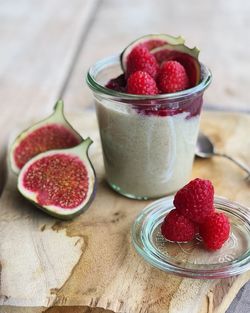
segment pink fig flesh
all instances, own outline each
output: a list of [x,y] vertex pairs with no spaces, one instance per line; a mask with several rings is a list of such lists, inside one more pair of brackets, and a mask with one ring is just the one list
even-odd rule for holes
[[148,48],[149,51],[153,49],[164,45],[167,44],[167,41],[159,39],[152,39],[150,40],[149,40],[143,43],[144,46]]
[[65,209],[73,209],[79,206],[83,203],[87,196],[89,184],[88,172],[82,160],[77,156],[59,153],[61,154],[55,154],[41,158],[30,165],[24,174],[22,183],[24,188],[32,192],[36,193],[37,197],[36,201],[38,205],[43,206],[53,205]]
[[60,149],[74,147],[80,143],[80,139],[69,129],[62,125],[58,124],[49,124],[39,128],[35,130],[31,133],[26,136],[16,147],[14,151],[14,159],[17,166],[20,170],[31,158],[42,152],[47,151],[53,149]]

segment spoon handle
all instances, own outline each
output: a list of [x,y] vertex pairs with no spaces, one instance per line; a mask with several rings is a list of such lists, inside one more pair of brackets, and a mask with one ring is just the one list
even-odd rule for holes
[[215,152],[214,155],[224,157],[230,160],[240,167],[242,169],[248,174],[248,178],[250,174],[250,168],[246,165],[244,164],[240,161],[226,154],[222,153]]

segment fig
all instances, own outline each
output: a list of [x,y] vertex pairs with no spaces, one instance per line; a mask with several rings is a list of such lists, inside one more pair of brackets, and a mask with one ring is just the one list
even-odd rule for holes
[[96,180],[95,172],[88,156],[88,149],[92,141],[89,137],[78,145],[72,148],[52,150],[41,153],[31,159],[24,165],[20,171],[18,178],[17,186],[20,193],[39,208],[52,216],[64,219],[70,219],[87,209],[93,200],[95,192]]
[[135,47],[139,45],[143,45],[147,47],[149,51],[156,48],[166,44],[177,45],[182,44],[184,43],[184,39],[180,36],[179,37],[175,37],[165,34],[148,34],[150,35],[146,35],[139,38],[134,41],[124,49],[120,56],[121,64],[123,71],[126,72],[126,64],[127,58],[128,56]]
[[9,155],[10,165],[13,172],[17,174],[24,165],[26,163],[33,157],[39,154],[39,153],[53,149],[57,149],[68,148],[78,145],[82,139],[79,134],[75,131],[64,117],[63,108],[63,101],[59,100],[55,105],[53,114],[47,118],[37,123],[28,129],[24,131],[16,138],[14,142],[11,146]]
[[190,87],[194,87],[200,82],[201,76],[201,71],[200,64],[198,59],[199,51],[195,46],[192,50],[183,44],[173,45],[167,44],[153,49],[152,48],[151,52],[155,57],[159,65],[166,61],[173,60],[177,61],[183,65],[189,78]]

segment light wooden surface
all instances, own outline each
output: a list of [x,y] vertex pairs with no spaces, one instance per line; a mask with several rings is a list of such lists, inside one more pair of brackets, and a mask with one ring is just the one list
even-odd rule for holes
[[[36,306],[32,312],[42,312],[42,307],[57,306],[78,306],[80,311],[85,307],[98,307],[117,312],[128,313],[132,312],[173,313],[177,312],[190,313],[212,312],[223,313],[239,289],[250,277],[250,271],[238,277],[222,280],[199,280],[185,279],[164,273],[153,268],[137,255],[131,244],[130,229],[137,214],[150,201],[135,201],[119,196],[108,188],[105,182],[97,127],[93,112],[86,114],[84,119],[74,114],[69,117],[83,136],[87,133],[92,137],[95,143],[90,153],[97,173],[98,189],[96,198],[90,209],[71,222],[61,222],[45,215],[21,197],[16,190],[16,177],[10,174],[6,187],[0,200],[1,214],[0,229],[1,261],[2,268],[1,277],[1,302],[3,311],[9,306],[26,307]],[[211,136],[220,149],[232,155],[248,159],[250,155],[250,147],[238,139],[250,131],[250,115],[208,112],[203,114],[202,129]],[[249,185],[244,179],[244,173],[233,164],[216,158],[212,160],[196,160],[193,175],[211,179],[215,186],[217,194],[247,205],[250,200],[248,191]],[[237,132],[233,131],[238,124]]]
[[[88,67],[98,59],[114,53],[119,53],[123,47],[136,37],[147,33],[164,32],[176,35],[182,34],[191,46],[196,44],[201,50],[201,60],[209,66],[213,73],[213,83],[207,91],[205,108],[249,112],[250,95],[247,90],[250,83],[249,69],[250,59],[249,17],[250,5],[246,0],[213,1],[201,2],[197,0],[185,1],[164,0],[152,1],[78,0],[67,1],[47,0],[40,2],[29,0],[0,0],[0,85],[0,122],[1,128],[0,145],[0,187],[4,185],[4,170],[6,166],[4,161],[6,144],[10,137],[17,129],[21,129],[48,113],[59,96],[63,96],[66,103],[66,112],[72,116],[71,122],[84,134],[93,135],[98,143],[98,135],[85,122],[85,116],[93,113],[91,94],[83,81]],[[44,215],[34,213],[32,237],[39,241],[41,234],[35,231],[45,220],[48,225],[45,234],[52,236],[57,248],[50,256],[53,260],[58,258],[67,260],[68,267],[58,269],[52,274],[53,279],[43,278],[48,284],[46,288],[41,289],[41,295],[45,298],[51,286],[60,285],[66,278],[70,269],[80,257],[83,239],[73,232],[73,238],[65,234],[72,224],[57,232],[51,229],[52,221]],[[245,281],[245,276],[232,284],[228,282],[219,282],[223,290],[231,289],[231,296],[216,298],[218,292],[209,293],[209,297],[203,299],[204,312],[224,312],[237,290]],[[1,212],[21,199],[12,189],[6,186],[0,204]],[[231,167],[226,173],[226,185],[231,192],[233,182],[240,189],[242,181],[238,179],[232,181],[231,176],[238,177],[237,169]],[[237,122],[233,116],[229,119],[230,135],[240,132],[242,122]],[[209,162],[209,168],[217,174],[225,164],[220,160]],[[247,162],[249,158],[239,148],[242,143],[240,137],[233,152]],[[17,213],[17,217],[9,224],[23,232],[22,218]],[[220,135],[207,119],[207,130],[216,140]],[[238,191],[235,197],[249,205],[249,198],[244,201],[244,192]],[[2,230],[8,229],[9,220],[1,218]],[[43,264],[44,258],[44,246],[39,246],[38,250]],[[14,242],[12,252],[13,256],[21,250]],[[0,261],[3,273],[7,265],[2,262],[2,249],[0,249]],[[219,126],[224,116],[213,115]],[[196,174],[196,166],[194,174],[205,175],[203,165]],[[145,205],[139,202],[137,210],[131,212],[130,218],[134,216],[139,208]],[[2,273],[0,288],[1,295],[5,278]],[[215,177],[215,182],[219,189],[219,193],[223,191],[220,183]],[[111,203],[120,207],[117,195]],[[12,313],[13,308],[0,307],[0,312],[8,310]],[[67,255],[60,254],[60,244],[63,250],[70,251]],[[230,152],[232,143],[230,140],[225,147]],[[101,184],[100,190],[104,188],[109,197],[111,192]],[[25,216],[33,216],[33,211],[28,209]],[[16,260],[10,258],[7,264],[14,265]],[[16,283],[16,276],[12,273],[9,278]],[[78,308],[79,312],[89,312],[87,308]],[[35,273],[36,281],[39,286],[39,275]],[[225,142],[219,140],[217,144],[224,146]],[[19,288],[20,295],[27,289]],[[102,206],[97,197],[96,205]],[[4,249],[8,252],[9,247],[5,244]],[[25,287],[31,291],[33,285]],[[53,248],[47,245],[45,251]],[[249,146],[245,145],[245,149],[249,152]],[[2,296],[1,301],[7,300]],[[30,278],[22,276],[24,280]],[[99,161],[96,167],[100,168]],[[4,208],[1,203],[7,204]]]

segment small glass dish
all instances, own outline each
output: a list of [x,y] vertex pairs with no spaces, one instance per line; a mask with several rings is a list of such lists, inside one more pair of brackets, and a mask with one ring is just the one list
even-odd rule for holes
[[224,278],[240,274],[250,269],[250,210],[239,204],[220,197],[215,197],[214,204],[217,212],[224,212],[230,220],[231,226],[231,232],[229,238],[222,248],[214,252],[205,250],[202,242],[198,237],[190,243],[174,243],[166,240],[161,234],[160,228],[166,214],[174,208],[173,202],[174,196],[163,198],[148,205],[137,217],[132,227],[132,240],[136,250],[141,256],[153,266],[170,273],[187,277],[202,279],[207,279]]

